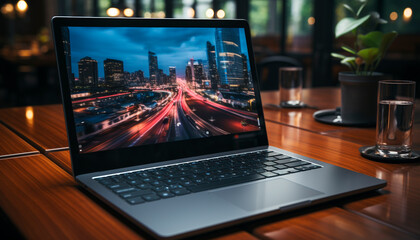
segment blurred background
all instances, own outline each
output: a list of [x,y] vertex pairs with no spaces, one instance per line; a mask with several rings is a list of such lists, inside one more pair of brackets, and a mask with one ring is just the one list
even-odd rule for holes
[[[339,86],[337,78],[338,72],[348,70],[330,56],[331,52],[338,52],[342,43],[351,42],[351,37],[345,36],[334,39],[334,29],[337,22],[350,14],[342,5],[350,1],[338,0],[135,0],[0,0],[0,107],[5,107],[61,103],[61,99],[50,25],[51,17],[57,15],[80,16],[166,18],[194,18],[247,19],[250,23],[255,57],[257,66],[271,56],[286,56],[297,60],[304,68],[304,87]],[[420,53],[420,0],[370,0],[365,11],[377,11],[389,24],[378,26],[379,30],[387,32],[396,30],[399,34],[377,71],[393,74],[394,79],[406,79],[419,81]],[[263,84],[263,90],[275,90],[277,86],[277,79],[271,79],[272,84]]]

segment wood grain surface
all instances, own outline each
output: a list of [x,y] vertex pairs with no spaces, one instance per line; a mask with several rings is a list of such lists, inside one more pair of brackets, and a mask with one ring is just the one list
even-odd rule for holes
[[2,209],[21,232],[26,239],[141,239],[138,234],[116,218],[90,198],[84,193],[80,191],[72,177],[44,156],[38,155],[28,157],[0,160],[0,205]]
[[0,158],[4,158],[17,156],[21,155],[34,154],[39,153],[39,151],[18,136],[2,124],[0,124]]
[[415,237],[371,220],[339,208],[335,207],[325,210],[313,212],[293,218],[273,222],[262,226],[257,227],[252,231],[255,235],[263,239],[379,239],[383,240],[390,239],[416,239]]
[[214,238],[210,238],[210,239],[217,240],[255,240],[260,239],[252,235],[251,234],[244,231],[241,232],[232,234],[230,234],[223,236]]
[[289,127],[279,124],[267,122],[267,125],[270,144],[293,152],[355,171],[386,180],[388,183],[381,195],[342,204],[344,208],[372,218],[416,235],[420,238],[420,202],[420,162],[414,163],[395,164],[374,162],[361,157],[358,148],[362,145],[331,137]]
[[46,152],[45,155],[46,156],[65,171],[71,175],[72,175],[72,167],[71,163],[70,154],[69,150],[64,150],[60,151]]
[[8,108],[0,109],[0,122],[12,129],[21,137],[30,143],[42,152],[56,149],[67,148],[68,144],[63,112],[62,105],[43,105],[45,106],[22,107]]

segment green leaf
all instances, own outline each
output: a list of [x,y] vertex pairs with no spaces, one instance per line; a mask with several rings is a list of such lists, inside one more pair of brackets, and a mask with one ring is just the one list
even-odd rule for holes
[[351,12],[351,13],[355,14],[354,10],[347,4],[343,4],[344,8],[345,8]]
[[379,47],[379,49],[380,57],[381,57],[386,54],[385,53],[389,47],[398,35],[396,31],[391,31],[393,32],[386,33],[383,35],[381,43]]
[[346,56],[341,54],[335,53],[331,53],[331,56],[337,58],[342,59],[346,58]]
[[384,33],[377,31],[373,31],[375,32],[371,32],[365,35],[359,35],[360,40],[362,44],[365,48],[369,48],[374,47],[379,48],[381,44]]
[[357,18],[358,17],[366,5],[367,4],[365,1],[365,3],[361,5],[356,14]]
[[379,48],[371,47],[373,48],[367,48],[359,51],[357,54],[359,56],[365,61],[366,65],[371,65],[377,58],[379,54]]
[[341,47],[341,48],[346,51],[352,54],[356,55],[356,51],[348,47],[344,46]]
[[367,21],[370,17],[372,15],[367,15],[359,19],[351,18],[343,18],[343,19],[339,21],[335,29],[335,34],[336,38],[337,38],[357,28]]
[[347,66],[351,69],[355,68],[356,67],[356,63],[355,62],[356,58],[354,57],[347,57],[343,59],[340,63]]

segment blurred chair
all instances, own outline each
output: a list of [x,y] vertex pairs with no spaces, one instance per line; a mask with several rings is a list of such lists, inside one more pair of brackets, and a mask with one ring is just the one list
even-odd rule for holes
[[279,90],[279,68],[284,67],[302,67],[302,64],[297,60],[293,58],[285,56],[271,56],[263,59],[257,63],[257,69],[259,80],[261,90]]

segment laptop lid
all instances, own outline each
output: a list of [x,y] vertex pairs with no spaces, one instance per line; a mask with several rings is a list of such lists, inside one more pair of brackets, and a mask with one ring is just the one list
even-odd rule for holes
[[243,20],[201,20],[59,17],[53,17],[52,22],[64,109],[74,175],[189,157],[268,145],[248,23]]

